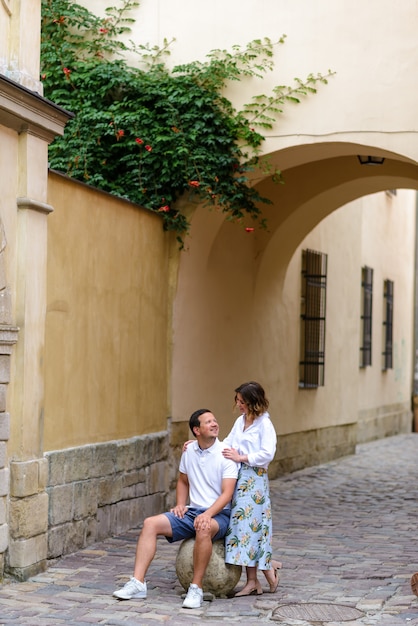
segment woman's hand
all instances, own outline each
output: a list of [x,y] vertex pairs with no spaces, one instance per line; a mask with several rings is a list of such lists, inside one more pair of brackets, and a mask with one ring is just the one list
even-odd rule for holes
[[185,452],[187,449],[188,445],[194,441],[195,440],[190,440],[186,441],[183,445],[182,452]]
[[242,461],[242,457],[241,456],[237,450],[233,448],[225,448],[222,452],[223,456],[228,459],[232,460],[236,462],[240,462]]

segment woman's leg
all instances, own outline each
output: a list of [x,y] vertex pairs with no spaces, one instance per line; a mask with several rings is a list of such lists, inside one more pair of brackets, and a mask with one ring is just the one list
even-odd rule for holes
[[275,593],[279,584],[280,578],[280,574],[279,570],[282,568],[282,563],[274,560],[271,561],[272,568],[269,570],[263,570],[263,573],[269,585],[271,593]]
[[260,584],[257,578],[257,567],[248,567],[247,565],[246,570],[247,580],[246,584],[243,589],[239,592],[234,595],[237,597],[241,596],[256,595],[261,595],[263,592]]

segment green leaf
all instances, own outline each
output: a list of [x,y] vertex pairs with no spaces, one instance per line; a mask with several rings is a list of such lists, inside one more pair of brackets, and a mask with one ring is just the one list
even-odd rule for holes
[[[314,94],[319,83],[325,84],[331,75],[311,74],[304,80],[295,77],[293,86],[279,85],[269,94],[257,95],[238,112],[225,95],[229,82],[261,77],[273,68],[274,47],[285,42],[285,34],[276,43],[267,38],[254,39],[245,46],[235,45],[229,50],[211,50],[204,61],[194,61],[168,69],[164,62],[174,41],[164,39],[162,47],[141,43],[123,43],[119,35],[128,33],[133,22],[129,12],[140,5],[136,0],[120,0],[105,9],[105,18],[99,17],[72,0],[42,0],[41,51],[41,71],[46,97],[74,113],[76,117],[68,122],[63,136],[55,139],[49,147],[49,157],[52,168],[63,171],[77,179],[156,211],[167,205],[170,209],[161,213],[165,230],[175,230],[180,244],[189,226],[187,219],[175,209],[175,201],[184,194],[196,196],[207,206],[217,205],[230,220],[253,218],[263,226],[259,205],[270,202],[249,185],[249,173],[256,167],[268,167],[258,157],[265,137],[255,127],[268,131],[283,112],[286,103],[295,104],[309,94]],[[138,61],[135,67],[128,65],[124,55],[128,49],[135,54]],[[273,169],[269,172],[275,182],[283,183],[280,171]]]

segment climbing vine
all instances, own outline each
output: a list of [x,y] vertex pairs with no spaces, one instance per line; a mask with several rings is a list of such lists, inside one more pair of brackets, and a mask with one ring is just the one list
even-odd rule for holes
[[[77,179],[163,214],[165,229],[176,231],[180,243],[189,226],[187,218],[176,206],[176,200],[189,194],[225,213],[229,219],[240,221],[251,232],[251,220],[262,224],[260,204],[270,202],[249,185],[249,171],[266,164],[260,156],[264,130],[271,128],[286,103],[299,102],[301,97],[316,92],[316,83],[326,83],[329,75],[311,74],[305,80],[295,79],[294,85],[276,87],[270,95],[257,95],[238,112],[224,94],[228,83],[247,77],[259,77],[273,69],[273,46],[284,43],[285,36],[274,42],[267,38],[253,41],[244,47],[234,45],[231,50],[215,50],[209,53],[204,62],[195,61],[168,69],[165,59],[173,42],[164,41],[163,47],[152,47],[146,44],[124,44],[122,35],[129,33],[132,22],[129,12],[140,4],[134,0],[120,0],[119,7],[107,7],[105,17],[99,17],[72,0],[42,0],[41,53],[41,76],[46,97],[75,115],[66,125],[64,135],[55,139],[50,147],[50,166]],[[136,55],[137,63],[129,65],[124,56],[128,50]],[[280,172],[271,172],[279,180]]]

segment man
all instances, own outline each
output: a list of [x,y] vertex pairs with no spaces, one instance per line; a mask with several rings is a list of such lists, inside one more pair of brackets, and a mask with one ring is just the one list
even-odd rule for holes
[[113,595],[119,599],[146,598],[147,592],[145,576],[149,566],[155,556],[158,536],[165,536],[170,543],[195,536],[195,543],[193,555],[193,578],[183,604],[183,608],[199,608],[203,601],[202,581],[212,553],[212,542],[223,538],[227,532],[230,515],[230,503],[234,490],[238,473],[238,464],[222,456],[223,444],[218,440],[219,426],[215,417],[208,409],[200,409],[192,414],[189,421],[190,429],[197,440],[189,445],[182,455],[179,468],[179,475],[176,491],[176,505],[169,512],[153,516],[145,519],[137,544],[133,577],[119,590],[115,591]]

